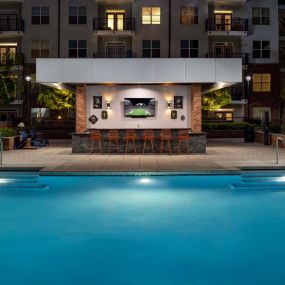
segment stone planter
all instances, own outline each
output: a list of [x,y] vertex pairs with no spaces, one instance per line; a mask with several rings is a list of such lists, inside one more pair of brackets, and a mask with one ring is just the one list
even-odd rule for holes
[[15,143],[19,140],[19,136],[14,136],[12,137],[1,137],[1,138],[3,142],[4,151],[5,150],[13,150],[14,148]]

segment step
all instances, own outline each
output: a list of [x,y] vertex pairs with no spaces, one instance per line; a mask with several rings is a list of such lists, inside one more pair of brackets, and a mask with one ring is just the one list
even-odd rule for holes
[[26,179],[20,178],[0,178],[0,186],[1,188],[1,184],[14,183],[36,183],[40,180],[37,178]]
[[262,190],[269,191],[285,191],[285,184],[276,184],[272,185],[271,183],[269,184],[266,183],[266,184],[255,185],[250,183],[243,183],[245,184],[239,183],[235,183],[237,184],[230,184],[230,187],[234,190],[243,190],[258,191]]
[[0,179],[38,179],[39,177],[39,175],[18,175],[12,174],[14,175],[10,174],[8,175],[0,174]]
[[265,172],[252,172],[242,173],[241,176],[242,178],[251,177],[280,177],[285,176],[285,171],[267,171]]
[[281,176],[278,176],[274,177],[246,177],[242,178],[242,182],[277,182],[282,183],[280,182],[285,182],[285,177]]
[[36,187],[23,187],[19,186],[15,187],[1,187],[0,189],[1,193],[3,191],[24,191],[22,192],[26,191],[30,192],[31,191],[48,191],[50,189],[48,185],[39,185]]

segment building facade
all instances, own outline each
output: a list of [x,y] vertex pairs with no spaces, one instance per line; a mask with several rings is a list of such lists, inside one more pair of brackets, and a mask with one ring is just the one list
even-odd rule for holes
[[[250,74],[250,80],[227,87],[232,96],[231,104],[211,115],[210,120],[243,120],[247,117],[261,119],[264,111],[269,111],[272,121],[278,121],[280,117],[280,83],[278,16],[278,1],[254,0],[249,1],[243,0],[220,1],[216,0],[92,0],[21,0],[6,0],[0,2],[0,35],[1,59],[5,59],[7,53],[23,54],[24,61],[17,65],[17,76],[24,81],[23,88],[18,91],[17,99],[8,106],[2,106],[0,119],[5,120],[29,114],[31,107],[37,113],[36,94],[40,88],[35,84],[36,58],[95,58],[99,59],[112,58],[241,58],[243,62],[243,78]],[[216,87],[211,83],[203,86],[204,94]],[[32,75],[32,87],[27,86],[25,80],[26,75]],[[249,103],[249,114],[247,114],[247,103]]]

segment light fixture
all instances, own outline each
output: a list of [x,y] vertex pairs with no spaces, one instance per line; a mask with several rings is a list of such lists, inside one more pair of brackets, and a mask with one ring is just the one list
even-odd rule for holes
[[252,78],[251,77],[250,75],[247,75],[245,78],[247,82],[250,82]]
[[30,75],[27,75],[25,78],[26,81],[29,82],[33,79],[32,78]]
[[58,120],[61,120],[62,118],[62,116],[60,114],[58,117]]
[[214,10],[214,13],[217,14],[231,14],[234,13],[230,10]]
[[108,101],[106,103],[106,109],[111,109],[111,103],[112,102]]
[[171,101],[167,101],[167,105],[166,103],[167,107],[167,109],[171,109],[172,107]]

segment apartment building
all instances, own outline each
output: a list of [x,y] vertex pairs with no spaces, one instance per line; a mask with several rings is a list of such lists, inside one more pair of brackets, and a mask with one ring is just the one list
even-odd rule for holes
[[[204,93],[227,86],[232,95],[232,103],[212,115],[211,119],[222,120],[242,120],[248,116],[247,111],[249,102],[249,118],[262,118],[264,111],[269,111],[272,121],[278,121],[280,117],[280,87],[278,13],[278,1],[254,0],[249,1],[243,0],[222,1],[218,0],[96,0],[25,0],[19,1],[7,0],[0,3],[0,15],[1,19],[0,34],[1,53],[5,55],[8,50],[14,52],[25,54],[25,63],[19,76],[24,79],[27,74],[31,74],[34,82],[36,58],[94,58],[98,59],[125,58],[241,58],[243,62],[243,78],[248,75],[250,80],[235,84],[215,84],[211,81],[203,86]],[[15,111],[14,115],[21,116],[23,111],[22,103],[27,103],[27,99],[1,108],[0,112]],[[35,95],[29,102],[28,108],[36,108]],[[26,87],[22,91],[22,100],[28,95],[29,91]],[[6,112],[1,118],[3,120],[9,118]],[[17,49],[11,49],[15,45]]]

